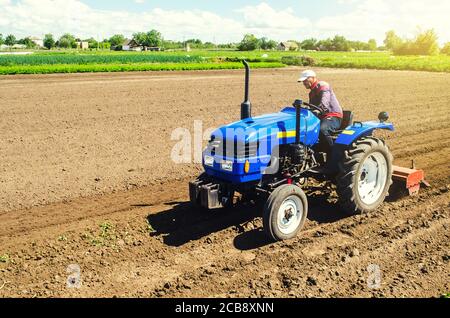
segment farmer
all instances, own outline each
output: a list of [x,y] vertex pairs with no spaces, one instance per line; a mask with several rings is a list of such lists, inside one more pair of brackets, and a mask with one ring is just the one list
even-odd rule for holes
[[315,72],[311,70],[307,70],[302,73],[298,82],[302,82],[306,88],[310,90],[309,96],[310,100],[310,104],[312,104],[319,107],[323,112],[320,116],[321,122],[321,141],[325,143],[328,149],[327,153],[330,151],[334,143],[332,138],[332,134],[340,129],[343,117],[343,111],[338,100],[334,92],[329,84],[323,81],[319,81]]

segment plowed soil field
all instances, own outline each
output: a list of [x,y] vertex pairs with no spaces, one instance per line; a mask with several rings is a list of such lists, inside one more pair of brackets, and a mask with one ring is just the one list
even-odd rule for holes
[[[243,71],[89,74],[0,77],[0,297],[376,297],[433,297],[450,292],[450,123],[450,74],[411,72],[317,69],[321,78],[331,83],[345,108],[353,110],[360,121],[376,119],[379,111],[388,111],[397,131],[379,133],[391,148],[397,165],[410,166],[412,161],[425,172],[432,187],[411,198],[395,194],[376,212],[360,216],[347,217],[336,203],[336,193],[319,188],[310,191],[309,219],[303,232],[295,240],[279,243],[268,242],[262,231],[261,211],[249,206],[206,213],[192,209],[188,203],[187,183],[201,172],[200,164],[175,164],[171,159],[172,149],[177,142],[170,137],[175,129],[184,128],[193,132],[195,120],[202,121],[204,130],[238,120],[243,94]],[[297,98],[306,97],[306,91],[296,82],[300,69],[257,70],[252,73],[251,94],[255,115],[277,111]]]

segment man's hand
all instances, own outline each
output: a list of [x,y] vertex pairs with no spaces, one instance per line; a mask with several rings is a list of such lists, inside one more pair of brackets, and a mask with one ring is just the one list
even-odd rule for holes
[[321,118],[323,113],[318,110],[311,110],[311,111],[314,115],[320,119]]

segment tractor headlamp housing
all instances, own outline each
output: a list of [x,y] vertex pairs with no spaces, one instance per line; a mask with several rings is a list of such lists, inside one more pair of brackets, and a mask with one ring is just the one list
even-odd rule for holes
[[221,166],[222,170],[230,172],[234,171],[233,170],[233,163],[234,165],[233,161],[224,160],[223,162],[222,160]]
[[211,167],[215,166],[214,165],[214,157],[207,155],[205,155],[204,160],[205,165]]

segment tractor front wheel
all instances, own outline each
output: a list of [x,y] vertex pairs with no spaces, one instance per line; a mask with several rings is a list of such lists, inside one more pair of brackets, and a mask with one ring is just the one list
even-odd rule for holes
[[306,195],[301,188],[293,185],[283,185],[276,189],[270,196],[265,205],[263,215],[264,230],[268,235],[270,237],[276,241],[281,241],[291,239],[297,236],[298,233],[305,223],[308,211],[308,204]]
[[376,210],[384,201],[392,184],[393,162],[393,157],[384,141],[373,137],[365,137],[353,143],[350,149],[346,150],[342,160],[339,165],[339,174],[337,178],[337,190],[340,200],[341,205],[346,212],[351,215],[364,213]]

